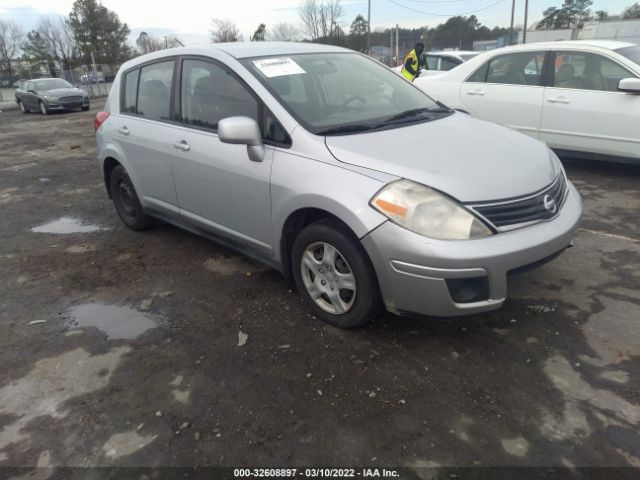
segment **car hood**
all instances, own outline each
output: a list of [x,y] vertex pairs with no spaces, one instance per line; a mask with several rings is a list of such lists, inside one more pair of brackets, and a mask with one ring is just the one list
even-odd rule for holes
[[61,89],[56,89],[39,92],[43,95],[46,95],[55,97],[72,96],[84,96],[85,92],[78,88],[59,88]]
[[415,181],[444,192],[462,202],[472,202],[505,199],[529,194],[548,186],[559,173],[551,152],[543,143],[502,126],[473,118],[466,114],[458,113],[429,122],[375,132],[352,135],[326,137],[325,142],[331,153],[341,162],[379,171]]

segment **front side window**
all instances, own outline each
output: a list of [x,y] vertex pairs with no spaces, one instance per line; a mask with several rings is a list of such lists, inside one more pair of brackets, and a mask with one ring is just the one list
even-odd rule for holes
[[136,113],[141,116],[154,120],[169,120],[170,110],[170,95],[173,75],[174,63],[176,63],[172,60],[145,66],[141,68],[139,82]]
[[280,57],[243,59],[243,63],[271,92],[288,111],[310,132],[321,135],[344,134],[381,128],[392,128],[401,124],[429,121],[443,115],[450,114],[450,110],[437,104],[423,92],[389,69],[357,53],[314,53],[286,55]]
[[600,55],[586,52],[557,52],[554,71],[554,87],[586,90],[614,92],[618,91],[618,84],[621,79],[635,76],[627,70],[612,60]]
[[635,45],[633,46],[625,47],[614,51],[617,52],[638,65],[640,69],[640,46]]
[[206,61],[186,59],[183,63],[181,86],[181,122],[190,125],[216,130],[219,121],[227,117],[240,116],[247,116],[259,122],[259,104],[255,99],[236,78],[218,65]]

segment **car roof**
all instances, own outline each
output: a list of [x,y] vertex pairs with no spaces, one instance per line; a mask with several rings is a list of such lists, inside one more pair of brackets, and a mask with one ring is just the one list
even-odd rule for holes
[[554,49],[561,48],[584,47],[592,47],[613,50],[636,45],[634,43],[612,40],[603,40],[594,39],[590,40],[553,41],[547,42],[539,42],[515,45],[501,48],[500,51],[513,51],[533,49]]

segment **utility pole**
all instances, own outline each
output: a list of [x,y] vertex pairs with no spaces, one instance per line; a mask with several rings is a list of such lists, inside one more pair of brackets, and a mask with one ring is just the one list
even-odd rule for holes
[[392,27],[390,30],[390,49],[391,65],[389,66],[395,66],[394,59],[394,32]]
[[528,15],[528,6],[529,0],[525,0],[525,12],[524,21],[523,40],[523,44],[526,44],[527,29]]
[[371,0],[368,0],[368,9],[367,30],[367,36],[368,54],[371,55]]
[[396,54],[396,67],[399,63],[399,26],[397,23],[396,28],[396,42],[395,46]]
[[512,10],[511,15],[510,30],[510,34],[509,45],[513,45],[514,22],[515,8],[515,4],[516,0],[512,0]]

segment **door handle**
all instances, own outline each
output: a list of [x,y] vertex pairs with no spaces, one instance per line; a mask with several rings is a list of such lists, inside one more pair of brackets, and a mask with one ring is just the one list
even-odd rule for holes
[[570,100],[565,97],[561,97],[563,96],[559,97],[551,98],[547,99],[547,102],[552,103],[570,104]]
[[186,140],[181,140],[173,143],[173,146],[178,149],[186,152],[190,150],[190,146]]
[[475,89],[477,90],[473,90],[467,91],[468,96],[469,95],[484,96],[485,94],[485,92],[484,91],[480,89]]
[[124,127],[118,129],[117,132],[123,135],[129,135],[129,130],[126,126],[122,126]]

